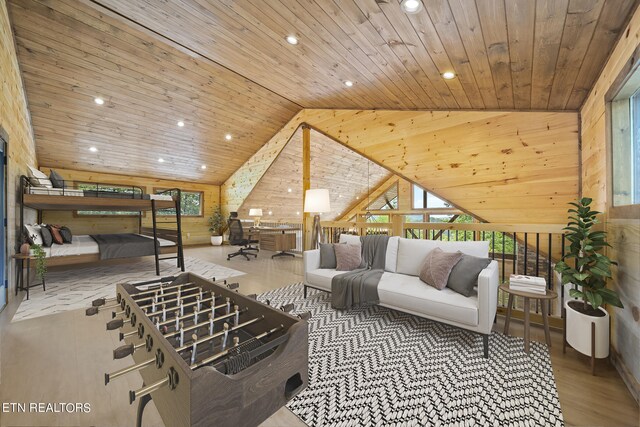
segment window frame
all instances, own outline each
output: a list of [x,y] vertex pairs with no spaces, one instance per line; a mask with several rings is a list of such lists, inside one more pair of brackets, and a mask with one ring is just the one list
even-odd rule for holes
[[[182,218],[204,218],[205,202],[205,196],[204,191],[196,190],[184,190],[180,189],[181,193],[200,193],[200,215],[194,215],[180,213]],[[152,191],[156,194],[159,192],[164,191],[171,190],[171,188],[154,187]],[[168,216],[174,214],[162,214],[158,211],[158,216]]]
[[[414,183],[411,183],[411,205],[412,209],[417,211],[422,210],[445,210],[458,209],[456,206],[447,200],[425,189]],[[429,193],[443,201],[450,204],[450,207],[436,207],[430,208],[427,203],[428,195]],[[414,207],[415,191],[416,187],[420,188],[424,193],[423,197],[424,207],[418,208]]]

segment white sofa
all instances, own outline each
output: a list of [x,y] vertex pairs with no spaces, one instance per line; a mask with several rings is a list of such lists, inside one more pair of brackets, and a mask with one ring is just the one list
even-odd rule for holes
[[[441,322],[483,334],[484,354],[488,358],[488,337],[491,331],[497,309],[497,299],[499,282],[498,263],[493,260],[479,275],[476,291],[471,296],[466,297],[448,288],[439,290],[424,283],[418,277],[420,265],[428,253],[437,246],[446,252],[460,251],[471,256],[488,258],[489,242],[485,241],[452,242],[391,237],[388,242],[384,272],[378,286],[379,305]],[[306,297],[308,287],[331,292],[331,278],[345,272],[332,269],[320,269],[320,251],[317,249],[303,252],[304,274],[304,296]],[[343,235],[340,242],[356,237]]]

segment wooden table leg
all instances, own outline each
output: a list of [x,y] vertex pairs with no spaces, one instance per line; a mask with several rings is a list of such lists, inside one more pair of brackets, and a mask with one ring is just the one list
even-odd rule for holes
[[513,295],[509,293],[508,300],[508,304],[504,328],[504,334],[507,335],[509,334],[509,329],[512,311],[513,299]]
[[530,348],[529,342],[530,338],[530,312],[529,314],[530,308],[530,300],[528,297],[524,297],[524,344],[525,352],[529,354]]
[[541,301],[541,305],[542,311],[543,321],[545,336],[546,343],[549,348],[552,346],[551,341],[549,328],[548,311],[548,302],[546,301]]

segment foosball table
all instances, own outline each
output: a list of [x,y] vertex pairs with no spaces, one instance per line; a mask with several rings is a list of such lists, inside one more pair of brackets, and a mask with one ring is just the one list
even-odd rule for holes
[[112,320],[107,323],[107,330],[119,330],[119,338],[125,343],[113,351],[114,360],[132,355],[136,364],[105,375],[105,385],[123,375],[138,371],[143,378],[143,387],[129,392],[129,403],[139,402],[136,425],[140,427],[145,406],[152,398],[166,426],[176,427],[197,426],[256,426],[273,414],[308,385],[308,315],[291,316],[292,305],[276,308],[236,292],[237,284],[205,279],[189,272],[176,276],[138,284],[117,284],[116,298],[95,300],[85,314],[93,315],[102,310],[112,310]]

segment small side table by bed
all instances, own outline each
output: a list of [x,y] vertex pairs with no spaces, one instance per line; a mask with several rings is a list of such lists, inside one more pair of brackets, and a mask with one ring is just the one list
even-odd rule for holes
[[529,316],[531,299],[536,299],[541,301],[542,313],[546,344],[551,348],[551,343],[548,316],[548,301],[557,298],[557,292],[547,289],[545,294],[541,294],[511,289],[507,283],[499,285],[499,289],[509,294],[507,311],[504,328],[504,334],[509,336],[509,328],[514,296],[520,296],[524,298],[524,348],[526,353],[529,353],[530,348],[530,321]]
[[[31,261],[36,259],[36,257],[31,255],[15,254],[11,257],[16,260],[16,295],[18,294],[18,290],[26,290],[27,294],[26,299],[29,300],[29,291],[30,287],[38,286],[42,286],[44,291],[46,290],[45,279],[44,275],[42,278],[42,282],[38,284],[30,285],[30,279]],[[25,267],[27,271],[26,282],[26,288],[24,285],[24,271]]]

